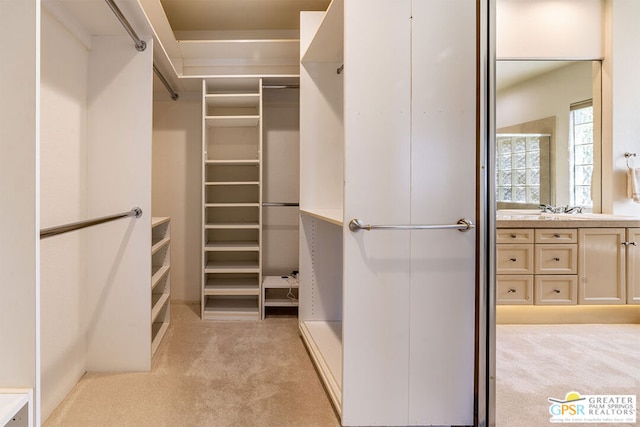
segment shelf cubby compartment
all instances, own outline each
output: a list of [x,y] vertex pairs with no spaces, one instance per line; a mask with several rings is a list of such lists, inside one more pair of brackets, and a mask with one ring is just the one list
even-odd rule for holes
[[260,258],[258,251],[227,251],[223,252],[209,251],[205,253],[205,273],[260,273]]
[[226,78],[204,79],[204,96],[212,94],[231,94],[235,95],[242,94],[255,94],[259,93],[260,79],[253,77],[230,77]]
[[259,113],[260,93],[247,93],[235,94],[225,93],[223,94],[209,94],[205,95],[206,114],[207,118],[214,117],[257,117]]
[[260,180],[260,171],[257,163],[255,164],[237,164],[233,165],[219,164],[206,164],[205,171],[205,185],[222,185],[226,184],[230,185],[247,184],[259,184]]
[[205,205],[214,204],[222,205],[227,204],[247,204],[259,206],[260,198],[260,184],[252,183],[250,184],[223,184],[210,186],[206,186],[204,191]]
[[155,354],[169,326],[170,320],[170,218],[166,217],[152,217],[152,238],[151,261],[152,268],[151,287],[151,354]]
[[13,388],[9,389],[0,389],[0,425],[8,427],[31,427],[33,424],[32,410],[33,400],[33,393],[32,389]]
[[259,301],[259,296],[249,296],[241,295],[237,296],[217,295],[205,295],[206,301],[204,305],[203,316],[204,320],[259,320],[260,316]]
[[[237,118],[218,117],[220,118],[206,118],[206,122],[208,126],[206,134],[205,146],[206,160],[257,160],[259,157],[259,130],[257,117],[253,118],[235,117]],[[224,124],[228,126],[221,126]]]
[[251,225],[258,224],[260,219],[259,214],[260,210],[257,203],[238,203],[218,204],[212,203],[206,205],[204,216],[204,223],[207,228],[219,225],[233,224],[244,225]]
[[259,295],[260,290],[259,281],[259,275],[255,273],[241,274],[219,273],[207,273],[205,279],[206,279],[204,293],[206,295]]

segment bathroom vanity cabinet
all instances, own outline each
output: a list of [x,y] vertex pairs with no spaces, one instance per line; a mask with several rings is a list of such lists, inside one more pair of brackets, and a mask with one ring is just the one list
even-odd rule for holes
[[587,218],[562,221],[505,219],[499,216],[496,243],[496,273],[497,303],[504,305],[618,305],[640,303],[640,241],[639,220],[624,217],[614,218],[610,214],[599,221],[597,214]]

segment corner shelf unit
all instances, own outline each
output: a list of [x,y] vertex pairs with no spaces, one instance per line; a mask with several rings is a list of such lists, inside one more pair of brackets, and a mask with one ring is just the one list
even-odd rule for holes
[[0,425],[7,427],[33,427],[33,389],[0,389]]
[[297,279],[291,276],[265,276],[262,285],[262,320],[266,315],[266,309],[269,307],[286,308],[299,307],[298,296],[298,291],[299,285]]
[[155,354],[169,326],[170,320],[170,217],[152,217],[152,248],[151,253],[152,267],[151,290],[151,329],[152,355]]
[[203,208],[201,317],[206,320],[259,320],[261,316],[261,292],[262,190],[262,79],[238,77],[234,78],[212,78],[203,80],[203,179],[202,200]]

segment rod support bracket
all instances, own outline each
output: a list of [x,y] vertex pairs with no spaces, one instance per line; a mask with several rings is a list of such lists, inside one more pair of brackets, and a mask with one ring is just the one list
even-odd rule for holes
[[134,215],[136,218],[140,218],[141,217],[143,213],[142,209],[138,207],[134,207],[131,212],[133,217]]

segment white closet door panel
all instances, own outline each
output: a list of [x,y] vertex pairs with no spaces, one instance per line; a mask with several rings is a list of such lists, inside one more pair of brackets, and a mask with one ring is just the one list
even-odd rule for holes
[[[413,1],[412,82],[413,86],[412,111],[412,170],[411,219],[414,224],[454,224],[461,218],[470,218],[475,224],[476,139],[476,11],[468,1],[459,0]],[[475,231],[461,232],[454,230],[420,230],[411,232],[411,286],[409,294],[411,311],[410,388],[410,424],[471,425],[473,421],[475,263]]]
[[[345,2],[345,61],[343,74],[345,81],[345,223],[354,218],[359,218],[368,223],[405,223],[409,222],[410,154],[410,1],[353,0]],[[351,232],[345,227],[344,251],[343,380],[342,425],[400,425],[406,423],[408,410],[409,258],[410,243],[408,232]]]

